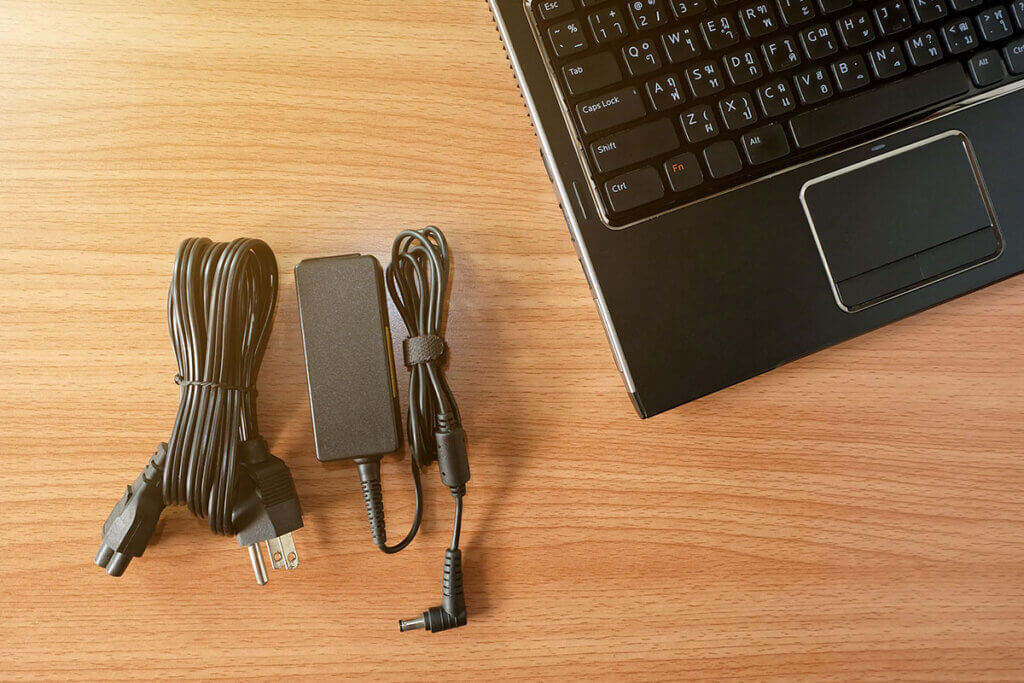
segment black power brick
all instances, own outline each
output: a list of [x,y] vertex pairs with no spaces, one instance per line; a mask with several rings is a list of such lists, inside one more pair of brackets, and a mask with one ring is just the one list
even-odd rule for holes
[[303,260],[296,266],[295,273],[317,457],[322,462],[345,460],[379,461],[381,455],[394,452],[400,447],[399,405],[390,335],[387,303],[381,266],[373,256],[351,255]]
[[470,477],[465,436],[457,403],[449,387],[443,369],[447,350],[442,331],[448,297],[450,258],[447,242],[439,229],[431,227],[418,231],[402,231],[394,243],[386,284],[409,333],[403,344],[406,365],[410,372],[409,403],[406,425],[411,451],[411,470],[416,498],[414,518],[408,534],[396,545],[387,545],[380,466],[382,456],[397,450],[401,444],[398,395],[383,272],[373,256],[355,255],[305,260],[295,267],[296,280],[317,457],[321,461],[351,460],[357,465],[373,541],[384,553],[399,553],[416,537],[422,519],[423,499],[420,469],[437,461],[442,480],[455,500],[455,516],[452,541],[445,555],[442,604],[400,624],[401,630],[424,629],[435,633],[467,624],[459,543],[464,495]]

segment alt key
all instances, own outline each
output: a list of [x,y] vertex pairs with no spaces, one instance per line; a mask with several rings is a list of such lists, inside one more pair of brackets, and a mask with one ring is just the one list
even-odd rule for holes
[[995,50],[989,50],[973,55],[968,64],[971,76],[976,86],[985,87],[997,83],[1003,79],[1005,75],[1001,58]]
[[754,130],[743,136],[742,141],[749,162],[753,165],[757,165],[773,161],[788,154],[790,149],[785,132],[781,125],[773,123]]

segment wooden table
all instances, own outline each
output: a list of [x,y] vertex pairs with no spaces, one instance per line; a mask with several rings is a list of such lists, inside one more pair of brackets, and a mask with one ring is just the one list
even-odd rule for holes
[[[1024,675],[1024,324],[1024,279],[1009,281],[644,423],[635,416],[622,388],[485,3],[426,0],[321,2],[4,0],[0,10],[0,678],[265,677],[338,675],[411,680],[525,678],[1021,679]],[[428,510],[421,535],[409,550],[392,558],[371,547],[354,469],[315,462],[291,269],[303,257],[355,252],[385,256],[397,230],[430,222],[444,227],[456,251],[450,374],[471,435],[472,474],[464,538],[470,626],[444,635],[399,634],[395,622],[436,603],[451,505],[434,472],[426,474]],[[296,536],[302,567],[257,588],[244,551],[177,507],[164,514],[154,545],[116,581],[91,564],[108,511],[170,429],[178,399],[164,313],[171,258],[181,238],[261,237],[274,246],[284,275],[280,311],[260,383],[260,422],[272,446],[293,468],[307,524]],[[412,511],[406,459],[385,462],[387,506],[393,536],[403,532]]]

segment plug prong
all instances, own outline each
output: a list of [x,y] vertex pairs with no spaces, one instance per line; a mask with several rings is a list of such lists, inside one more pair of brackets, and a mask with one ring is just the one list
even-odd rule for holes
[[262,586],[267,584],[268,578],[263,557],[258,544],[254,544],[247,547],[250,558],[258,585]]
[[271,562],[272,567],[276,570],[285,568],[285,561],[284,552],[280,538],[274,538],[266,541],[268,552]]
[[292,533],[286,533],[276,539],[281,550],[283,564],[286,569],[291,570],[296,569],[299,564],[299,558],[293,538]]

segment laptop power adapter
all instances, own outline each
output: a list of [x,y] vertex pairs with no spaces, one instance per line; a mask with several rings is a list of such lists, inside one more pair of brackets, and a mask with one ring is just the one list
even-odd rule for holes
[[460,540],[464,495],[470,477],[466,438],[458,405],[444,374],[443,365],[447,351],[442,322],[448,298],[450,250],[441,230],[429,227],[419,231],[403,230],[394,242],[387,274],[392,301],[404,320],[408,335],[403,343],[404,361],[410,373],[408,420],[411,471],[417,504],[408,534],[399,542],[388,545],[381,478],[381,456],[397,451],[402,443],[394,359],[383,270],[373,256],[354,255],[304,260],[294,268],[317,459],[323,462],[351,460],[357,467],[373,543],[385,554],[399,553],[415,539],[423,517],[423,491],[420,468],[436,462],[442,482],[449,489],[456,506],[451,544],[445,552],[442,603],[398,624],[401,631],[423,629],[434,633],[464,626],[468,620],[463,588]]
[[317,459],[323,462],[349,460],[379,459],[381,455],[397,451],[401,446],[400,412],[387,302],[381,265],[373,256],[359,254],[303,260],[294,268]]

